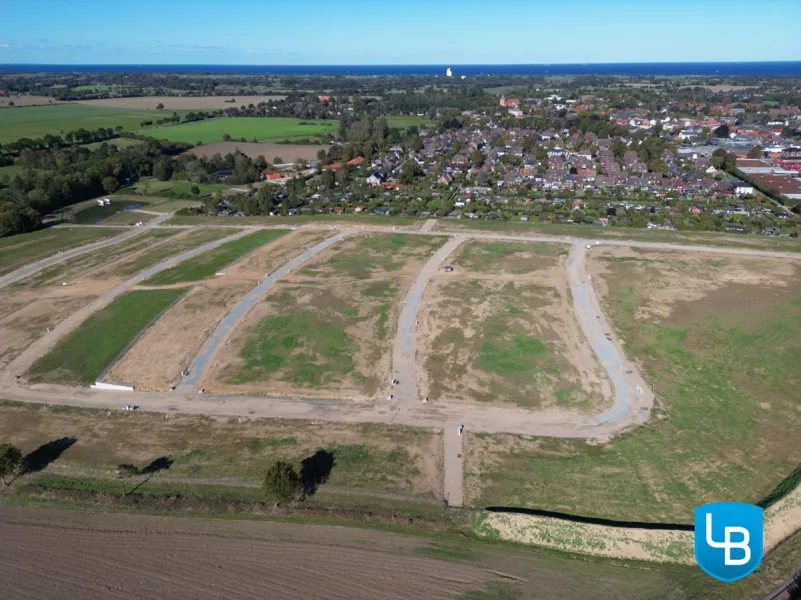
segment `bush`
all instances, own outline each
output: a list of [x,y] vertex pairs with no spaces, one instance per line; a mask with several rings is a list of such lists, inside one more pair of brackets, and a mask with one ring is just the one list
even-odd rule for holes
[[265,475],[263,483],[263,488],[266,498],[275,502],[276,505],[297,499],[301,491],[302,486],[300,477],[297,472],[294,466],[289,463],[282,461],[276,461],[268,470]]

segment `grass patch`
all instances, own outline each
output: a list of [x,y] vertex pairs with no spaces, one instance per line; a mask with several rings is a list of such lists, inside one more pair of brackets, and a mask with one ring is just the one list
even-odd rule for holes
[[104,370],[140,332],[153,319],[185,293],[184,289],[144,290],[130,292],[114,300],[106,307],[92,316],[62,341],[49,353],[34,364],[28,374],[29,379],[34,382],[87,385],[94,382]]
[[290,230],[262,230],[232,241],[228,242],[185,261],[171,268],[160,272],[147,280],[144,284],[151,285],[164,285],[184,282],[199,281],[213,276],[216,272],[256,249],[286,234]]
[[388,125],[391,128],[407,129],[411,126],[424,127],[430,127],[435,126],[438,122],[426,118],[413,115],[395,115],[386,117]]
[[322,385],[332,378],[350,374],[353,370],[353,358],[354,346],[341,326],[321,319],[317,314],[307,311],[298,311],[285,315],[267,317],[261,322],[248,340],[240,353],[244,363],[237,373],[229,377],[228,382],[234,384],[266,379],[277,376],[301,386],[316,387]]
[[[167,181],[162,181],[155,179],[144,179],[138,181],[130,188],[125,188],[119,192],[124,193],[128,190],[133,190],[135,194],[153,195],[166,194],[168,193],[186,195],[192,195],[192,188],[197,187],[199,191],[199,196],[211,195],[218,191],[224,191],[231,188],[228,186],[205,184],[194,184],[188,181],[171,180]],[[193,205],[201,202],[199,198]]]
[[201,143],[221,142],[226,134],[236,139],[245,138],[249,141],[270,142],[315,137],[328,133],[335,134],[339,126],[338,120],[300,119],[280,117],[238,117],[234,118],[218,118],[151,130],[141,131],[143,135],[176,142]]
[[524,274],[543,268],[555,266],[555,257],[568,254],[568,249],[564,244],[512,242],[495,242],[471,241],[461,247],[455,262],[458,266],[475,272],[490,273],[507,272],[517,274]]
[[39,230],[31,233],[20,234],[0,239],[0,275],[6,274],[23,266],[43,259],[73,248],[111,238],[122,233],[116,229],[65,227],[57,227]]

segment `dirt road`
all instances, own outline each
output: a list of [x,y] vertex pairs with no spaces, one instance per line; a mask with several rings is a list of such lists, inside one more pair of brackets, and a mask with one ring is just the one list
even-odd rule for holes
[[397,333],[394,340],[392,364],[393,379],[399,382],[387,392],[393,394],[393,404],[399,406],[415,403],[418,399],[416,368],[415,334],[418,316],[424,293],[429,281],[455,249],[465,240],[465,236],[455,236],[439,249],[425,265],[408,292],[399,316]]
[[74,257],[114,245],[118,244],[159,226],[165,221],[173,216],[172,214],[163,214],[159,213],[159,217],[140,227],[129,228],[122,234],[109,239],[71,249],[22,267],[12,272],[0,277],[0,289],[1,289],[32,275],[48,267],[62,262]]
[[240,301],[226,317],[222,320],[213,333],[206,341],[190,367],[189,374],[181,384],[180,389],[189,392],[195,390],[202,381],[211,360],[220,347],[236,326],[245,316],[261,297],[269,291],[278,280],[284,277],[311,258],[344,238],[352,230],[345,230],[304,251],[271,274],[267,274],[266,279],[260,283]]
[[443,561],[414,555],[426,543],[392,534],[342,528],[259,522],[234,522],[126,515],[85,514],[45,510],[34,511],[4,507],[0,509],[0,578],[3,584],[3,597],[12,600],[32,599],[117,598],[200,600],[208,598],[305,600],[309,599],[374,600],[421,598],[436,600],[455,599],[499,577],[488,569],[469,564]]
[[445,425],[444,434],[444,474],[443,479],[444,495],[449,507],[463,507],[463,469],[464,457],[462,447],[463,436],[460,422],[452,421]]

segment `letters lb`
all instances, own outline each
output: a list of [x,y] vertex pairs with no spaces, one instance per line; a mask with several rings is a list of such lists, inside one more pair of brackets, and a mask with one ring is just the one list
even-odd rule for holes
[[736,502],[721,502],[707,504],[695,508],[695,558],[699,566],[709,575],[725,582],[733,582],[745,577],[754,571],[760,565],[763,555],[763,509],[754,505]]

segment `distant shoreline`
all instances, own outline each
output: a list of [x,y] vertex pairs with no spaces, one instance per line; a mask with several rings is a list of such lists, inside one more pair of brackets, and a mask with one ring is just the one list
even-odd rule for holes
[[281,74],[310,75],[436,75],[445,77],[446,69],[451,68],[455,79],[461,76],[500,75],[602,75],[645,76],[649,75],[668,76],[750,76],[768,75],[801,76],[801,61],[774,61],[770,62],[671,62],[647,63],[533,64],[399,65],[246,65],[166,64],[134,65],[112,64],[104,65],[32,64],[0,64],[0,73],[38,72],[69,73],[135,72],[140,73],[154,72],[165,73],[233,73],[258,75]]

